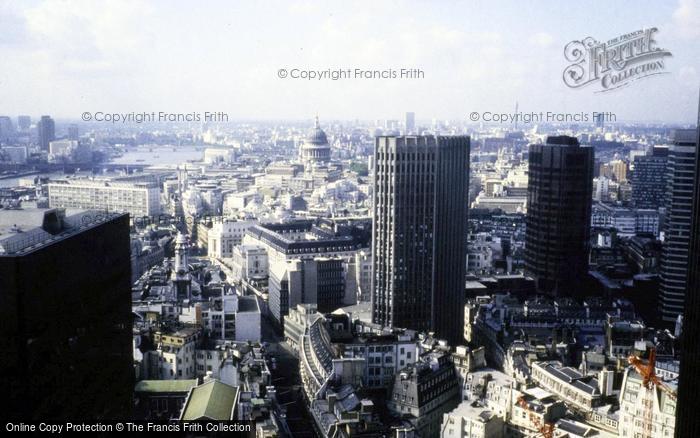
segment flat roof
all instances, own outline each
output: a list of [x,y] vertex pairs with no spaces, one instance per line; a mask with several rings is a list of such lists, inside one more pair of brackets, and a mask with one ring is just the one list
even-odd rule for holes
[[138,382],[135,386],[135,392],[158,393],[187,392],[198,384],[196,379],[190,380],[143,380]]

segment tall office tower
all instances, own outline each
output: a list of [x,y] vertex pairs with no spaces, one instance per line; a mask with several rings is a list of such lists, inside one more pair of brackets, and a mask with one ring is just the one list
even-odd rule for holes
[[632,186],[632,199],[635,207],[645,209],[657,209],[663,206],[666,190],[666,171],[668,148],[655,147],[651,155],[637,156],[634,158],[630,181]]
[[49,150],[49,143],[55,139],[55,124],[53,119],[49,116],[42,116],[40,120],[37,124],[37,128],[40,150],[48,152]]
[[386,326],[401,327],[424,331],[432,331],[454,343],[458,343],[462,336],[466,258],[466,234],[470,137],[466,136],[381,136],[376,138],[374,168],[374,184],[372,242],[372,322]]
[[31,124],[31,117],[27,115],[19,115],[17,119],[18,129],[18,130],[22,132],[26,132],[30,130]]
[[576,293],[575,287],[587,274],[588,264],[592,198],[592,187],[594,156],[594,148],[580,146],[577,138],[565,136],[547,137],[546,144],[531,145],[529,151],[529,174],[526,225],[525,264],[526,270],[536,281],[538,291],[553,295],[571,295]]
[[13,124],[11,118],[7,116],[0,116],[0,143],[4,143],[9,144],[13,140],[15,133]]
[[599,113],[594,113],[593,119],[594,121],[595,127],[600,129],[604,129],[605,121],[605,115],[604,111]]
[[666,215],[663,228],[664,239],[660,265],[661,282],[660,291],[660,315],[662,320],[672,324],[683,311],[687,285],[688,265],[688,253],[690,241],[690,228],[692,220],[692,199],[695,182],[695,163],[697,146],[696,131],[689,129],[672,131],[672,141],[669,147],[667,171],[667,187],[665,203]]
[[[103,420],[129,417],[132,410],[133,377],[129,215],[90,211],[66,217],[63,210],[48,210],[42,217],[33,212],[18,212],[22,217],[0,215],[0,321],[0,384],[5,402],[2,418],[29,421]],[[22,233],[12,233],[13,223],[31,226]]]
[[415,113],[413,112],[406,112],[405,117],[405,126],[406,134],[414,134],[415,132]]
[[78,141],[79,139],[79,130],[77,125],[75,124],[71,124],[68,128],[68,139],[71,140]]
[[628,163],[622,160],[614,160],[609,163],[611,168],[612,174],[616,182],[623,182],[627,181]]
[[[682,328],[680,372],[678,390],[678,400],[676,414],[676,436],[681,437],[700,436],[700,418],[697,414],[697,395],[700,391],[700,374],[697,369],[697,365],[700,361],[700,346],[697,341],[700,337],[700,154],[696,154],[695,167],[695,183],[690,246],[689,251],[688,278],[688,284]],[[700,145],[700,108],[699,106],[696,145]]]

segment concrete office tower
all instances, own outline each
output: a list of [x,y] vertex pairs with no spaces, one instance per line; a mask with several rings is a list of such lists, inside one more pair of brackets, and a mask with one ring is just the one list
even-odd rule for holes
[[49,143],[55,139],[55,124],[53,119],[49,116],[46,115],[41,117],[40,121],[37,124],[37,128],[38,138],[40,150],[48,152],[49,150]]
[[692,219],[693,193],[695,182],[695,172],[697,143],[696,130],[684,129],[672,131],[672,141],[669,149],[667,171],[667,185],[665,205],[666,209],[666,215],[663,226],[664,240],[660,265],[661,280],[660,295],[660,315],[662,320],[672,324],[683,311],[687,286],[688,264],[688,255],[690,240],[690,230]]
[[413,112],[406,112],[405,117],[405,133],[408,134],[414,134],[415,132],[415,113]]
[[637,156],[633,159],[631,175],[632,195],[633,204],[636,208],[649,209],[647,208],[658,209],[664,205],[664,201],[666,189],[666,172],[668,149],[667,147],[654,147],[651,155]]
[[0,116],[0,144],[11,144],[12,141],[15,135],[15,131],[14,126],[10,117],[6,116]]
[[[0,381],[6,406],[3,413],[4,420],[57,422],[74,421],[101,421],[130,418],[132,411],[133,372],[129,215],[90,211],[66,217],[63,210],[48,210],[42,217],[34,211],[18,212],[23,218],[0,215],[0,321]],[[22,225],[24,232],[16,233],[14,222]]]
[[71,124],[68,128],[68,139],[71,140],[78,141],[79,139],[79,129],[77,125],[75,124]]
[[298,259],[284,262],[280,261],[274,263],[270,266],[269,287],[269,309],[275,323],[281,326],[284,321],[284,317],[289,314],[289,309],[294,307],[298,304],[314,304],[321,313],[330,313],[341,307],[355,302],[354,297],[348,297],[346,293],[346,275],[342,258],[334,258],[318,257],[311,260],[302,260]]
[[[675,431],[678,437],[693,436],[700,436],[700,417],[697,413],[697,395],[700,391],[700,374],[697,369],[697,365],[700,361],[700,345],[698,341],[700,337],[700,185],[700,154],[696,154],[694,180],[694,195],[691,233],[690,238],[687,293],[685,297],[685,304],[681,343],[681,356]],[[698,127],[696,139],[696,145],[700,145],[700,107],[698,113]]]
[[382,325],[435,332],[455,345],[461,339],[463,326],[464,290],[466,263],[466,233],[469,159],[470,140],[468,136],[381,136],[376,138],[374,168],[374,185],[372,241],[372,322]]
[[576,295],[576,287],[587,274],[588,264],[592,198],[592,187],[594,156],[593,148],[580,146],[576,138],[565,136],[548,137],[546,144],[531,145],[529,151],[529,174],[526,226],[525,269],[536,281],[538,291],[552,295]]
[[18,126],[18,130],[21,132],[28,132],[31,126],[31,117],[27,115],[19,115],[17,119]]

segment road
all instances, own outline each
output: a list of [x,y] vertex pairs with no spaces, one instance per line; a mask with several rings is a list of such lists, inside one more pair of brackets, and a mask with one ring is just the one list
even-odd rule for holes
[[271,367],[272,383],[276,388],[279,403],[287,407],[287,422],[295,438],[315,438],[316,435],[302,395],[299,371],[299,362],[290,347],[284,342],[283,338],[276,333],[267,318],[262,318],[262,335],[263,341],[269,344],[267,352],[275,358],[275,367]]

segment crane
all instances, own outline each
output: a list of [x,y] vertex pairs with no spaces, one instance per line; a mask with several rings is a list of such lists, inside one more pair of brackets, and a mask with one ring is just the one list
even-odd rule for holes
[[644,409],[643,422],[644,433],[651,437],[652,435],[653,411],[655,392],[655,387],[665,392],[668,396],[674,400],[677,398],[676,392],[659,379],[655,372],[656,349],[652,347],[649,353],[649,357],[646,362],[637,356],[631,354],[628,358],[628,363],[639,373],[642,378],[642,383],[645,390],[645,396],[642,402]]
[[663,391],[675,400],[677,397],[676,392],[658,378],[655,373],[655,365],[656,351],[654,347],[650,349],[649,357],[645,365],[644,361],[637,356],[632,355],[628,357],[628,363],[633,366],[638,373],[642,376],[644,388],[651,389],[656,387]]
[[531,422],[542,436],[544,438],[552,438],[554,435],[554,424],[545,422],[543,425],[538,417],[530,408],[528,403],[523,396],[519,396],[517,400],[517,404],[528,413],[529,418]]

